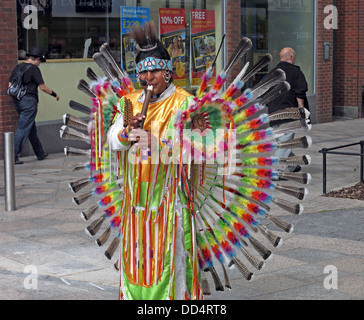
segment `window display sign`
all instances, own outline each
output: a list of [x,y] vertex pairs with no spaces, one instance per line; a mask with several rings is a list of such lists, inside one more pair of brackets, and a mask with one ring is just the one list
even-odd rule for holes
[[[216,54],[215,18],[215,10],[206,10],[192,9],[191,12],[191,60],[191,86],[197,86],[201,83],[201,78],[204,72],[214,61]],[[214,70],[212,81],[214,81],[216,77],[216,71]]]
[[174,74],[173,75],[174,83],[179,86],[184,87],[186,86],[185,54],[186,40],[186,27],[185,10],[176,8],[159,8],[160,24],[160,37],[163,44],[168,51],[171,57]]
[[[79,13],[102,13],[109,12],[110,14],[112,7],[112,0],[101,1],[93,0],[77,0],[75,1],[76,7],[76,12]],[[52,1],[49,2],[52,3]]]
[[150,8],[138,7],[121,7],[121,56],[122,66],[123,70],[127,71],[131,80],[136,88],[141,88],[137,80],[136,72],[136,68],[134,58],[134,48],[135,50],[134,40],[130,37],[129,33],[132,28],[138,26],[143,26],[146,22],[150,21]]

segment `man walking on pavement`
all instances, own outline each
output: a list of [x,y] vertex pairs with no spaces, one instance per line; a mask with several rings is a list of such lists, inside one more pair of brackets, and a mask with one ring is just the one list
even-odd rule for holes
[[[286,80],[290,85],[290,90],[267,104],[269,114],[276,112],[276,111],[288,108],[305,108],[309,111],[308,101],[305,93],[308,91],[308,85],[305,77],[299,66],[295,65],[296,52],[291,48],[287,47],[281,50],[280,55],[281,60],[274,69],[280,69],[284,71],[286,75]],[[274,156],[285,158],[295,156],[291,149],[278,148]],[[285,134],[277,139],[277,142],[282,142],[294,139],[294,133],[288,133],[290,134]],[[273,121],[269,124],[273,127],[281,125],[281,124],[293,120],[279,120],[277,121]],[[302,168],[299,165],[295,166],[288,166],[288,172],[299,172]]]
[[23,85],[26,85],[26,94],[19,100],[13,97],[14,106],[19,115],[18,126],[14,136],[15,164],[23,164],[24,162],[19,159],[18,155],[21,151],[28,137],[34,152],[38,160],[44,160],[48,155],[44,150],[37,134],[37,130],[35,120],[38,109],[37,105],[39,100],[38,95],[38,87],[44,92],[55,97],[58,101],[60,97],[55,92],[45,85],[41,72],[39,68],[40,63],[46,61],[42,50],[38,48],[34,48],[26,54],[26,61],[16,66],[9,78],[9,87],[11,86],[11,82],[17,72],[20,71],[24,72],[23,77]]

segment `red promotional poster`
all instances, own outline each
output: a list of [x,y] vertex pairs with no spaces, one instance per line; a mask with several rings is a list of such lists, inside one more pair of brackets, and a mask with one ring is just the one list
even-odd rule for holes
[[160,24],[160,34],[161,40],[163,44],[168,51],[171,57],[174,74],[173,76],[174,82],[177,86],[185,87],[186,83],[185,56],[186,27],[185,10],[176,8],[159,8]]
[[[201,83],[201,78],[205,70],[211,65],[215,58],[216,54],[216,46],[215,23],[215,10],[206,10],[192,9],[191,12],[191,64],[191,86],[197,86]],[[214,81],[216,77],[216,71],[214,70],[212,81]]]

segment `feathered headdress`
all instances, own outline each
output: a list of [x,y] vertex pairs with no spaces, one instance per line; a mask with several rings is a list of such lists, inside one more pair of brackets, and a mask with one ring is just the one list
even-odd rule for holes
[[158,37],[156,36],[155,25],[153,21],[149,22],[148,22],[143,26],[145,27],[140,26],[133,28],[129,33],[136,43],[136,48],[138,52],[147,52],[156,49],[159,41]]
[[170,56],[168,52],[159,39],[156,34],[154,22],[148,22],[143,26],[139,26],[131,30],[129,34],[134,40],[137,51],[135,59],[136,63],[136,69],[137,73],[145,71],[152,71],[156,69],[160,69],[168,71],[173,72],[172,64]]

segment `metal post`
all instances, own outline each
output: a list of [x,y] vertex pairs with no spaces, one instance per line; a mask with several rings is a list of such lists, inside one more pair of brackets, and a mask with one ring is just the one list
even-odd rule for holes
[[15,159],[14,154],[14,134],[11,132],[6,132],[3,134],[4,148],[4,162],[5,196],[5,211],[14,211],[16,207],[15,200],[15,172],[14,163]]
[[326,166],[326,162],[327,150],[326,149],[322,149],[323,157],[323,195],[326,195],[326,187],[327,177]]
[[361,152],[360,160],[361,158],[360,163],[360,182],[364,182],[364,155],[363,157],[364,151],[364,141],[361,141],[360,144],[360,154]]

